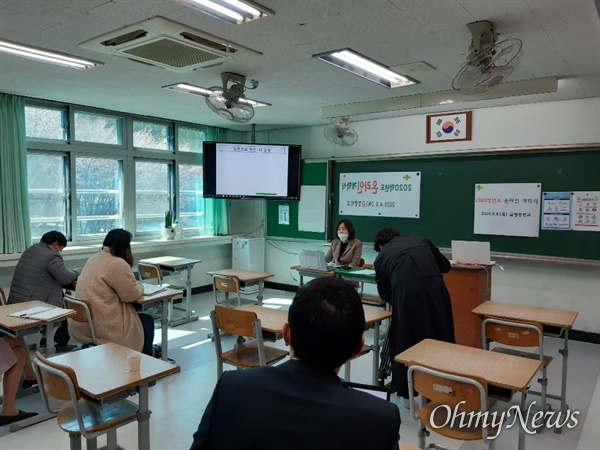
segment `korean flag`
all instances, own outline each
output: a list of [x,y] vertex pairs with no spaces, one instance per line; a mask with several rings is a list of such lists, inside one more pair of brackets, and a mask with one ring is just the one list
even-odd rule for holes
[[467,131],[468,126],[466,113],[453,113],[455,114],[442,115],[430,117],[430,141],[449,141],[469,139]]

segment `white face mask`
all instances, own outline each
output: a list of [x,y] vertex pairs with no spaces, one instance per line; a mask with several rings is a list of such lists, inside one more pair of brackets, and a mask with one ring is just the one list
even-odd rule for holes
[[349,235],[347,234],[338,233],[338,237],[342,242],[346,242],[348,239]]

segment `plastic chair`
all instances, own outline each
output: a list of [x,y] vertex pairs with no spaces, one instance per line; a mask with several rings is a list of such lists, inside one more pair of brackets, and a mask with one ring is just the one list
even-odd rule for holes
[[[89,401],[82,397],[75,372],[71,367],[58,364],[47,359],[38,352],[32,362],[40,388],[41,397],[46,408],[49,412],[56,414],[59,427],[69,433],[70,446],[72,450],[81,450],[81,435],[87,440],[87,449],[97,449],[97,436],[107,434],[107,449],[117,449],[117,428],[137,420],[138,406],[127,400],[122,400],[105,404],[99,404]],[[50,408],[49,397],[67,402],[55,409]]]
[[[495,441],[488,436],[496,436],[498,430],[483,426],[483,418],[477,421],[473,420],[468,427],[461,427],[461,420],[449,420],[448,414],[455,414],[455,409],[469,413],[487,412],[488,396],[487,381],[476,377],[467,377],[435,370],[424,366],[417,365],[410,362],[408,372],[408,387],[410,399],[410,408],[413,418],[418,421],[418,447],[422,449],[426,448],[445,449],[447,448],[432,442],[425,448],[425,438],[430,435],[428,430],[432,430],[445,437],[462,441],[483,440],[488,446],[489,450],[493,450]],[[419,393],[421,397],[421,404],[418,410],[415,404],[413,390]]]
[[69,318],[77,322],[87,323],[89,327],[91,339],[90,342],[83,342],[82,349],[94,345],[98,345],[95,330],[91,303],[87,300],[77,298],[66,293],[63,298],[64,307],[66,308],[75,310],[76,314],[70,317]]
[[[213,288],[215,303],[229,306],[230,294],[236,293],[237,298],[237,306],[241,305],[240,287],[241,283],[238,277],[234,275],[230,275],[212,274],[213,284]],[[223,300],[219,300],[217,291],[223,292],[225,296]]]
[[[220,306],[216,305],[214,310],[210,312],[217,359],[217,376],[220,377],[223,372],[223,364],[226,363],[242,369],[255,368],[262,366],[271,365],[283,359],[288,355],[287,351],[264,345],[261,323],[255,312]],[[220,331],[242,338],[252,338],[253,340],[248,342],[238,341],[234,349],[223,352]]]
[[547,406],[546,402],[548,381],[547,376],[547,368],[553,358],[543,354],[544,338],[542,325],[538,323],[515,322],[486,316],[482,322],[482,330],[483,348],[489,350],[490,343],[493,342],[516,347],[538,347],[538,352],[530,352],[512,349],[504,347],[495,347],[491,351],[539,360],[542,364],[540,369],[542,376],[538,381],[541,387],[540,398],[542,411],[546,411]]

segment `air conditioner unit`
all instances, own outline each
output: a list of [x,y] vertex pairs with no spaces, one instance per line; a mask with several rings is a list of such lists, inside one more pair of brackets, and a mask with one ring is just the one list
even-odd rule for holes
[[213,35],[208,34],[162,17],[154,17],[144,21],[136,23],[81,43],[80,47],[106,54],[116,56],[182,73],[186,73],[198,69],[213,67],[232,61],[237,61],[262,54],[255,51]]

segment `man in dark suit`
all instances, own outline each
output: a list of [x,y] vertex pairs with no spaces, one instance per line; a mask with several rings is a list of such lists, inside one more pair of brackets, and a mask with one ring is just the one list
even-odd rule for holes
[[290,360],[280,365],[249,370],[225,372],[219,380],[194,437],[191,450],[272,450],[346,450],[353,449],[390,450],[398,448],[400,416],[396,405],[366,393],[347,387],[337,375],[340,366],[361,350],[364,343],[363,333],[365,324],[364,312],[359,296],[352,286],[340,279],[327,277],[315,279],[299,289],[291,305],[283,333],[286,344],[290,346]]

